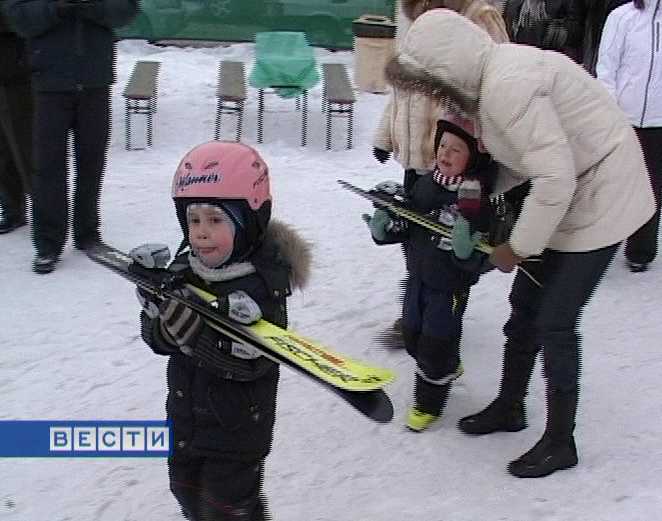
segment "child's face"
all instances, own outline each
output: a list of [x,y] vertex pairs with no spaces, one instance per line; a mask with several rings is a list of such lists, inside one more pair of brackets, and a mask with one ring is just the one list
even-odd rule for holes
[[218,267],[232,255],[235,233],[235,224],[227,214],[219,207],[205,204],[192,204],[187,207],[187,221],[189,232],[189,242],[195,254],[206,267],[213,268]]
[[449,132],[444,132],[441,137],[437,152],[436,161],[437,166],[442,175],[449,177],[453,177],[465,173],[470,156],[470,151],[468,146],[464,140]]

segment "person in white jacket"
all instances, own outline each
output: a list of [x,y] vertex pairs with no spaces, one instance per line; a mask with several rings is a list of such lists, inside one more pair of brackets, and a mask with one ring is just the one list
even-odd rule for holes
[[449,10],[436,9],[423,14],[412,24],[397,54],[386,67],[386,78],[400,89],[419,92],[433,98],[450,97],[467,112],[475,115],[480,123],[481,138],[488,153],[505,168],[499,171],[496,192],[530,179],[532,186],[508,240],[495,247],[489,261],[502,271],[509,272],[529,257],[538,256],[537,262],[527,262],[526,270],[538,281],[538,285],[519,269],[510,292],[511,314],[505,328],[504,362],[499,396],[484,410],[461,420],[459,426],[467,434],[486,434],[498,431],[518,431],[526,427],[524,400],[537,353],[543,349],[547,394],[547,425],[543,435],[533,448],[508,465],[509,472],[518,477],[540,477],[578,464],[574,433],[579,391],[580,346],[579,319],[622,241],[650,219],[656,208],[641,149],[630,123],[603,86],[576,63],[559,53],[516,44],[497,44],[471,22]]
[[640,142],[657,202],[657,212],[648,222],[627,239],[625,253],[630,270],[634,272],[645,271],[656,256],[660,217],[660,204],[662,193],[662,0],[635,0],[615,9],[608,17],[604,28],[596,66],[597,76],[630,119]]

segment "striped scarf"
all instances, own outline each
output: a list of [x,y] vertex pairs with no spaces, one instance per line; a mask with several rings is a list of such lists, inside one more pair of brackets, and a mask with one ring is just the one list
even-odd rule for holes
[[432,174],[434,181],[448,190],[453,191],[457,191],[464,179],[464,176],[460,175],[454,176],[446,176],[441,173],[436,167]]

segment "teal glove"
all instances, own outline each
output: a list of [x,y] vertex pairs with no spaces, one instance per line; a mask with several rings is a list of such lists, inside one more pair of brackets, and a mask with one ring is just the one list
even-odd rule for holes
[[391,217],[388,212],[382,209],[377,209],[370,220],[369,224],[371,233],[374,239],[378,241],[385,241],[387,236],[387,232],[391,229],[393,225]]
[[479,242],[481,238],[481,234],[477,231],[471,234],[469,222],[462,216],[458,216],[453,227],[452,234],[452,247],[456,257],[463,260],[468,259]]

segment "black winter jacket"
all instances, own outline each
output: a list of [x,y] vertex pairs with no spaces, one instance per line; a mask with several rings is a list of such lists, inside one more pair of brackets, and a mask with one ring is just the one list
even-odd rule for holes
[[[542,49],[562,52],[577,62],[581,62],[586,12],[585,0],[541,0],[544,4],[547,18],[530,24],[524,27],[517,27],[520,13],[525,0],[508,0],[504,6],[504,19],[508,33],[512,42],[529,45]],[[553,22],[562,24],[567,32],[567,37],[564,43],[559,46],[549,44],[550,26]]]
[[28,40],[34,90],[62,92],[107,86],[114,82],[115,49],[113,28],[128,24],[137,13],[137,0],[89,0],[81,3],[87,7],[80,7],[72,18],[60,19],[56,11],[56,2],[52,0],[4,0],[5,13],[17,33]]
[[[449,240],[439,236],[420,226],[408,222],[402,232],[388,234],[386,242],[374,241],[381,245],[398,242],[404,242],[407,249],[407,269],[412,277],[421,279],[423,283],[437,290],[453,291],[471,286],[477,282],[480,274],[488,269],[487,255],[475,251],[468,260],[460,260],[454,254]],[[431,173],[420,177],[414,186],[410,194],[408,206],[415,211],[428,214],[438,219],[441,213],[456,212],[457,192],[448,190],[434,181]],[[480,219],[475,228],[487,232],[489,214],[485,199]],[[446,245],[442,248],[438,247],[441,241]]]
[[[19,37],[11,28],[1,8],[0,11],[0,85],[4,84],[25,83],[29,82],[30,76],[30,72],[27,57],[26,43],[24,39]],[[0,0],[0,5],[4,4],[4,0]]]
[[[266,457],[270,449],[275,418],[276,394],[279,372],[278,365],[263,357],[253,360],[237,358],[229,353],[230,341],[207,325],[192,346],[192,356],[185,355],[175,346],[168,343],[160,332],[159,319],[151,319],[141,312],[142,337],[156,354],[170,355],[167,374],[169,392],[166,406],[168,417],[173,423],[175,456],[179,451],[236,460],[253,461]],[[188,264],[187,254],[177,257],[169,269],[181,275],[189,282],[222,297],[236,290],[244,290],[260,306],[264,319],[282,327],[288,327],[285,298],[289,293],[289,266],[272,252],[261,249],[251,260],[257,271],[242,277],[220,282],[207,283],[195,275]]]

